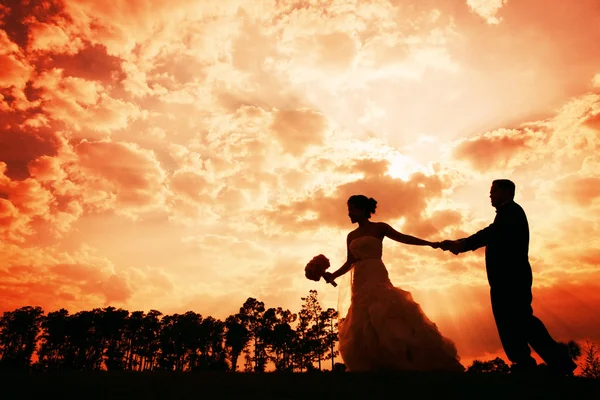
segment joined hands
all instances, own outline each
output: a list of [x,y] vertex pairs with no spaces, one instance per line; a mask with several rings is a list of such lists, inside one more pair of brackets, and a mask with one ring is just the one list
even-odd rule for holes
[[465,251],[464,246],[463,240],[462,239],[458,240],[445,240],[441,242],[435,242],[431,244],[431,248],[439,248],[445,251],[449,251],[456,255],[460,253]]

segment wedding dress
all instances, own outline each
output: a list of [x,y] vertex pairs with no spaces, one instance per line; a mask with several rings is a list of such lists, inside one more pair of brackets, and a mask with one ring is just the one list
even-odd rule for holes
[[409,292],[393,286],[389,278],[387,270],[382,260],[382,240],[371,236],[364,236],[354,239],[350,244],[350,251],[357,260],[351,271],[351,302],[345,317],[339,326],[339,350],[348,371],[446,371],[463,372],[464,368],[460,363],[454,343],[441,335],[436,325],[428,319]]

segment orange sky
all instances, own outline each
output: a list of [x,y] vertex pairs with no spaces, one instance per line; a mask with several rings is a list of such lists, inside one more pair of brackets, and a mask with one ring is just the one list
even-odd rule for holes
[[[47,312],[63,307],[73,311],[109,305],[170,313],[191,310],[221,318],[235,312],[248,296],[296,311],[308,289],[317,289],[325,307],[337,305],[337,288],[305,279],[302,268],[315,254],[324,253],[336,268],[344,262],[346,233],[352,228],[344,206],[349,194],[364,193],[379,201],[375,220],[388,222],[402,232],[432,240],[462,237],[488,225],[495,215],[488,198],[490,181],[508,177],[517,183],[516,199],[527,212],[531,229],[531,261],[534,272],[534,308],[557,339],[600,339],[600,152],[600,7],[597,0],[559,1],[531,0],[335,0],[323,1],[143,0],[110,2],[85,0],[20,1],[0,7],[0,312],[27,305],[41,305]],[[501,352],[490,309],[482,251],[458,255],[384,241],[384,259],[394,283],[410,291],[446,335],[454,339],[464,360]]]

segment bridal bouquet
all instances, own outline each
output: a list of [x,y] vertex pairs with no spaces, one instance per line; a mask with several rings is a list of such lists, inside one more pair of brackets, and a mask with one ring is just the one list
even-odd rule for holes
[[[316,256],[306,265],[305,270],[305,276],[310,280],[319,281],[330,265],[329,261],[324,255],[320,254],[321,255]],[[334,287],[338,285],[333,281],[329,281]]]

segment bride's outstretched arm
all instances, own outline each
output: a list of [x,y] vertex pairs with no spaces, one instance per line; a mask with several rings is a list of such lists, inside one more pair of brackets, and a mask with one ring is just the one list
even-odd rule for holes
[[439,247],[439,243],[435,242],[432,242],[415,237],[398,232],[387,223],[381,223],[383,234],[387,237],[398,242],[410,245],[425,246],[430,246],[435,248]]

